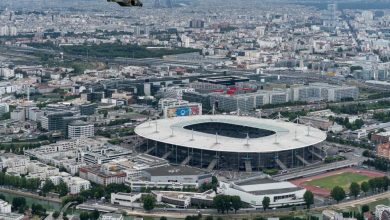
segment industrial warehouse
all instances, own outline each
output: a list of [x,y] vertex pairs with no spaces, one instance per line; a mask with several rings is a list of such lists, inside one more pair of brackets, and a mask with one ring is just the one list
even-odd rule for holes
[[326,134],[318,129],[303,125],[278,120],[262,119],[242,116],[224,115],[200,115],[189,117],[179,117],[145,122],[135,128],[135,133],[146,140],[143,146],[148,153],[168,160],[174,164],[188,165],[206,169],[210,171],[215,169],[220,170],[254,171],[272,167],[277,167],[283,169],[307,165],[322,158],[323,154],[317,145],[323,142],[326,138]]

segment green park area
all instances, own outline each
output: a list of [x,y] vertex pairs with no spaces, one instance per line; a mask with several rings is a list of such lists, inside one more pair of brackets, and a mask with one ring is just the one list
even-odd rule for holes
[[369,177],[358,173],[346,172],[342,173],[317,179],[312,180],[305,183],[307,185],[309,185],[331,190],[336,186],[339,186],[348,191],[349,185],[353,182],[359,183],[359,184],[372,178]]

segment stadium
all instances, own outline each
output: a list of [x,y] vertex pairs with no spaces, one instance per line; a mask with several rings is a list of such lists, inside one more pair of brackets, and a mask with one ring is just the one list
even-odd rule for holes
[[276,120],[230,115],[198,115],[187,117],[178,117],[145,122],[135,128],[135,133],[146,140],[141,147],[148,153],[166,159],[175,164],[196,166],[202,168],[224,170],[259,171],[265,168],[277,168],[284,169],[307,165],[323,158],[322,149],[317,146],[326,139],[326,133],[318,129],[298,124]]

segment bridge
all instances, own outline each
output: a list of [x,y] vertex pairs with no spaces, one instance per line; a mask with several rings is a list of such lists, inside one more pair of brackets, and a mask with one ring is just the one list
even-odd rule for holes
[[281,174],[273,176],[274,179],[280,181],[284,181],[294,179],[311,176],[327,172],[333,170],[350,167],[357,166],[359,162],[347,160],[348,161],[341,161],[328,164],[319,166],[320,167],[310,167],[302,168],[302,169],[295,172],[285,174]]

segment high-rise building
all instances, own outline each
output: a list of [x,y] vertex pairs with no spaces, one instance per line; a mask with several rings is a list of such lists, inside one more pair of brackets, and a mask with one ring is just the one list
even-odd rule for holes
[[157,8],[161,8],[161,1],[159,0],[155,0],[154,3],[154,7]]
[[337,9],[337,5],[334,1],[334,3],[328,4],[327,10],[326,11],[324,15],[324,19],[323,24],[325,27],[333,27],[337,26],[337,14],[336,16]]
[[195,19],[193,20],[191,20],[189,25],[191,29],[192,28],[204,28],[205,26],[205,22],[203,20]]
[[141,34],[141,28],[138,26],[137,27],[136,25],[135,30],[134,32],[136,36],[142,35]]
[[5,26],[0,27],[0,36],[8,36],[9,34],[9,28],[6,24]]
[[166,0],[166,7],[168,8],[172,8],[173,6],[173,0]]

